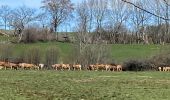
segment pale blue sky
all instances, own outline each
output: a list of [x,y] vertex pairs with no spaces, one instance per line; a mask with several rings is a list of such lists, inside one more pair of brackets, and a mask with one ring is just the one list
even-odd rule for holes
[[[25,5],[32,8],[39,8],[41,5],[41,1],[43,0],[0,0],[0,6],[3,5],[8,5],[13,8],[20,6]],[[80,0],[70,0],[74,3],[76,3],[82,1]]]

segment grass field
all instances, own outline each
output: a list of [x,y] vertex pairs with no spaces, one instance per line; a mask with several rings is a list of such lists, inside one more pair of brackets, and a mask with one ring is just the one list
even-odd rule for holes
[[74,100],[169,100],[170,98],[170,73],[158,72],[119,72],[96,72],[80,71],[82,72],[76,71],[59,71],[61,72],[55,71],[20,71],[0,70],[0,99],[3,100],[67,100],[65,99]]
[[[161,52],[166,50],[167,51],[170,46],[168,45],[164,46],[158,45],[139,45],[135,44],[131,45],[129,44],[125,45],[121,44],[112,44],[114,45],[109,45],[111,48],[111,54],[113,58],[116,62],[120,62],[124,61],[128,59],[143,59],[148,58]],[[44,55],[47,48],[50,47],[57,47],[59,48],[61,52],[60,53],[62,54],[60,54],[63,58],[67,58],[69,54],[71,54],[73,49],[73,45],[70,43],[53,42],[44,42],[46,43],[41,43],[25,44],[13,44],[14,51],[13,49],[14,55],[19,55],[26,50],[33,47],[39,47],[41,51],[40,51],[42,55]]]

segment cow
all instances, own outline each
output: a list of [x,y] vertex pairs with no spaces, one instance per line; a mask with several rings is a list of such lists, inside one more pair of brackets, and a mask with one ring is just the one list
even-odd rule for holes
[[163,67],[163,71],[167,71],[166,67]]
[[91,64],[90,66],[89,64],[88,70],[95,70],[95,65]]
[[106,70],[106,68],[104,64],[96,64],[97,70],[103,70],[101,71]]
[[61,64],[62,71],[63,70],[67,69],[70,70],[71,68],[69,64]]
[[106,71],[110,71],[112,66],[112,65],[107,64],[106,66],[105,64],[105,67]]
[[13,69],[17,70],[18,68],[18,64],[13,63],[9,63],[9,66]]
[[23,63],[19,63],[19,67],[23,69],[31,69],[36,67],[37,66],[33,64]]
[[44,68],[44,64],[40,64],[38,65],[39,69],[43,69]]
[[57,70],[62,68],[61,64],[53,64],[52,67],[53,69]]
[[117,65],[117,71],[122,71],[122,65]]
[[77,70],[75,69],[80,70],[82,69],[82,66],[79,64],[73,64],[72,68],[73,66],[73,70]]
[[163,71],[170,71],[170,67],[163,67]]
[[0,70],[4,68],[4,66],[0,66]]
[[115,65],[110,65],[110,71],[117,71],[117,66]]
[[0,62],[0,66],[4,66],[5,64],[5,62],[1,61]]
[[157,70],[162,71],[162,68],[160,67],[157,68],[159,69]]
[[16,69],[17,71],[18,67],[18,64],[7,62],[3,64],[3,66],[5,69],[6,70],[8,68],[12,69]]
[[9,62],[6,62],[4,65],[5,70],[9,68],[12,69],[12,65],[11,67]]

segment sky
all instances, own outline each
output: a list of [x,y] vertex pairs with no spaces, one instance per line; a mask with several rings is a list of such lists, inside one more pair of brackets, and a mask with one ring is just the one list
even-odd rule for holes
[[[38,9],[41,5],[41,1],[43,0],[0,0],[0,6],[3,5],[7,5],[13,8],[25,5],[32,8],[37,8]],[[70,0],[74,3],[76,3],[80,1],[81,0]]]

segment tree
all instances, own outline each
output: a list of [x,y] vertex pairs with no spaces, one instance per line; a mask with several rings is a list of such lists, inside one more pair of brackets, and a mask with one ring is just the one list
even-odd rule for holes
[[[83,2],[77,5],[76,10],[77,21],[78,23],[76,25],[76,31],[74,36],[75,40],[74,45],[75,48],[72,55],[72,59],[74,63],[79,63],[86,67],[90,64],[103,63],[109,62],[110,56],[109,58],[110,52],[108,46],[100,43],[99,41],[96,41],[96,44],[89,44],[92,43],[92,38],[94,34],[95,33],[90,31],[95,27],[91,24],[94,22],[94,18],[95,9],[98,9],[98,14],[96,14],[96,18],[98,16],[102,18],[99,18],[95,19],[95,21],[97,20],[98,23],[95,24],[99,27],[97,28],[101,28],[103,24],[102,23],[104,19],[103,20],[104,15],[103,15],[105,12],[103,11],[100,12],[99,8],[95,8],[93,4],[95,3],[94,0],[86,0],[88,1],[83,1]],[[103,12],[102,14],[101,17],[99,14],[102,12]],[[94,37],[97,39],[100,37]],[[95,7],[99,7],[99,4],[98,6]],[[76,59],[75,57],[76,55]]]
[[18,42],[20,42],[22,40],[23,34],[24,33],[22,33],[24,29],[26,26],[27,25],[32,22],[36,20],[37,20],[38,15],[36,15],[36,10],[31,8],[29,8],[25,6],[22,6],[12,11],[12,13],[10,15],[11,21],[10,19],[10,24],[15,30],[14,35],[18,36],[19,38]]
[[[111,43],[116,43],[116,34],[120,34],[120,32],[123,38],[123,35],[122,30],[124,25],[127,24],[129,16],[130,16],[129,10],[127,6],[124,2],[122,2],[119,0],[110,0],[110,4],[109,2],[111,9],[109,12],[110,13],[109,16],[109,21],[111,24],[111,26],[110,26],[112,29],[109,35],[109,38],[108,38]],[[125,40],[124,41],[125,43]]]
[[42,3],[43,4],[42,8],[46,10],[50,16],[51,18],[52,30],[53,28],[54,32],[57,32],[57,39],[58,41],[58,33],[57,31],[59,26],[60,25],[68,18],[70,14],[73,10],[73,5],[70,0],[43,0]]
[[7,29],[7,24],[10,24],[8,23],[9,21],[9,15],[11,11],[10,7],[6,5],[2,5],[0,9],[0,13],[1,11],[0,15],[1,19],[2,19],[5,30]]
[[98,36],[99,34],[98,38],[99,40],[102,39],[102,33],[103,27],[103,23],[106,17],[106,14],[108,9],[107,8],[108,4],[108,0],[94,0],[94,2],[92,6],[93,8],[93,12],[94,18],[96,25],[96,31]]

